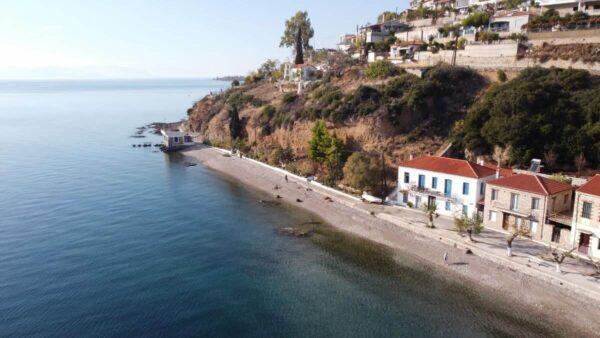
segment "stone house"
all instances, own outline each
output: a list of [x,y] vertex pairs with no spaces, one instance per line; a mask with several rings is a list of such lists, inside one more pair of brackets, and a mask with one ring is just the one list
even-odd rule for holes
[[573,189],[571,185],[533,174],[519,174],[509,177],[504,177],[488,182],[485,194],[484,213],[484,225],[490,228],[508,231],[512,228],[523,228],[528,229],[532,239],[565,247],[570,247],[571,239],[571,228]]
[[577,190],[575,194],[575,205],[573,214],[572,231],[572,235],[571,242],[573,247],[577,247],[579,253],[596,259],[600,259],[600,174],[598,174]]

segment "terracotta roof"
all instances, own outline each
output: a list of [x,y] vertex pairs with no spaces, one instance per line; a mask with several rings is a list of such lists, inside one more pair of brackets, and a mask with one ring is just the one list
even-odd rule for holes
[[564,191],[573,189],[573,187],[569,184],[546,178],[541,176],[529,174],[518,174],[513,176],[501,178],[488,182],[489,185],[493,185],[503,187],[530,192],[547,196],[556,194]]
[[600,174],[597,174],[577,190],[579,192],[594,195],[600,196]]
[[400,166],[431,171],[466,177],[479,178],[495,175],[495,170],[469,161],[444,157],[432,156],[425,156],[401,163]]

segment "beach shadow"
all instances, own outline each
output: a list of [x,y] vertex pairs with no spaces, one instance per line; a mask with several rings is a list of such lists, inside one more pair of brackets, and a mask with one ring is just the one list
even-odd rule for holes
[[458,266],[470,265],[468,264],[470,263],[464,262],[456,262],[452,263],[449,263],[449,265]]

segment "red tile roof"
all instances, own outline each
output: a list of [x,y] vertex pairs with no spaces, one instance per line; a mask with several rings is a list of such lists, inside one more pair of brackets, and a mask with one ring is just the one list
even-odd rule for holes
[[[499,168],[500,172],[500,176],[503,177],[507,177],[516,175],[516,173],[510,168],[503,168],[501,167]],[[495,170],[497,169],[497,165],[492,164],[488,163],[484,163],[483,165],[488,168]]]
[[579,192],[594,195],[600,196],[600,174],[597,174],[577,190]]
[[425,156],[401,163],[400,166],[431,171],[466,177],[477,178],[487,177],[495,175],[495,170],[469,161],[444,157],[432,156]]
[[573,187],[569,184],[546,178],[541,176],[531,174],[518,174],[513,176],[500,178],[487,183],[490,185],[504,187],[519,190],[530,192],[543,195],[553,195],[565,191],[573,189]]

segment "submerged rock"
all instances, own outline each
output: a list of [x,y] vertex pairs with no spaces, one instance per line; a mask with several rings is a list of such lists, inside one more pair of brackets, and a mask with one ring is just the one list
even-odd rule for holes
[[313,231],[312,229],[306,229],[290,227],[286,227],[278,229],[279,234],[295,237],[307,237],[311,235],[312,235]]

